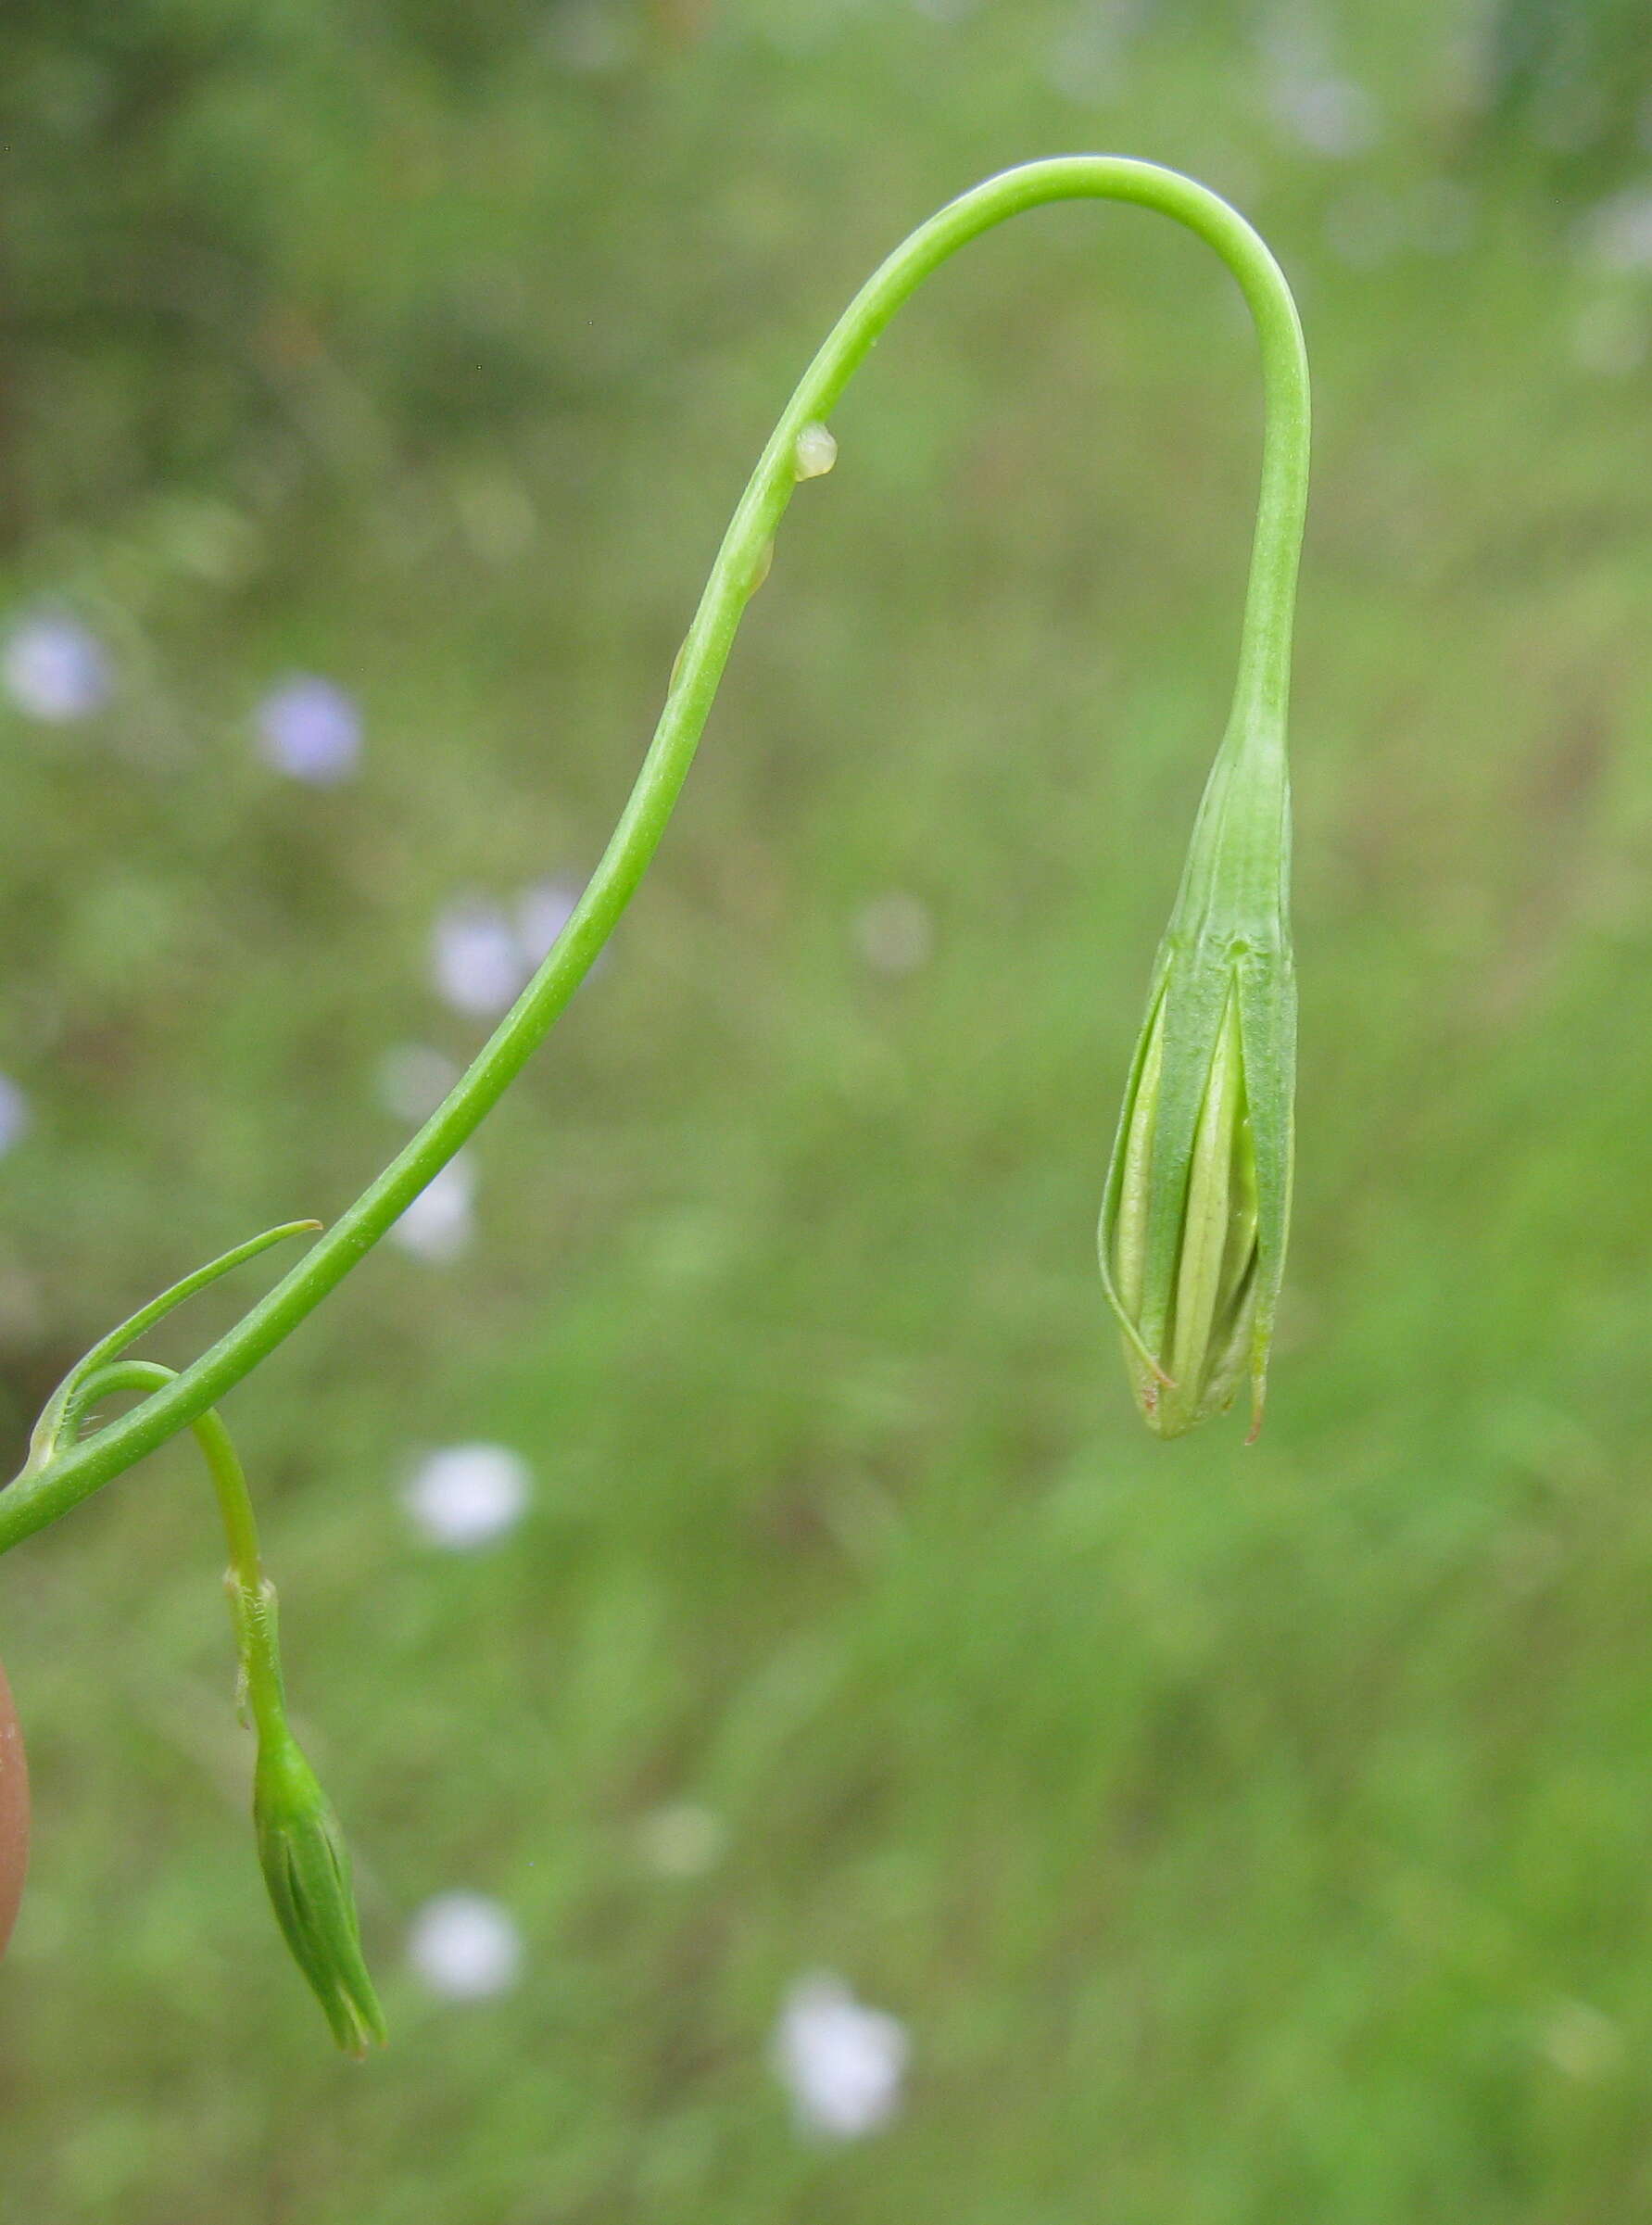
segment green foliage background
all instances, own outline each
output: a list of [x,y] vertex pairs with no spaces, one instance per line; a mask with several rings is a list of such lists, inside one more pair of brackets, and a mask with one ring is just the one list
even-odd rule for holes
[[[1652,525],[1647,273],[1591,253],[1599,196],[1638,189],[1625,10],[1593,10],[1600,102],[1532,101],[1555,52],[1553,11],[1404,6],[1275,15],[1192,5],[876,7],[849,0],[370,6],[18,3],[0,74],[0,597],[70,607],[111,642],[120,685],[99,718],[50,729],[0,706],[0,1057],[35,1117],[0,1169],[0,1414],[13,1447],[64,1363],[155,1287],[261,1224],[345,1204],[397,1141],[375,1077],[394,1044],[473,1045],[427,983],[431,919],[454,895],[588,868],[622,801],[711,550],[791,378],[859,277],[939,200],[1009,160],[1090,145],[1165,158],[1229,192],[1265,229],[1301,291],[1320,422],[1295,725],[1304,1058],[1300,1207],[1267,1435],[1153,1444],[1135,1422],[1094,1275],[1091,1231],[1138,1002],[1226,697],[1256,455],[1256,367],[1237,302],[1204,250],[1133,211],[1052,211],[973,248],[902,318],[838,416],[839,471],[796,502],[667,848],[599,973],[480,1141],[479,1240],[447,1269],[385,1251],[233,1401],[282,1588],[296,1709],[352,1834],[395,2044],[364,2071],[335,2062],[260,1899],[203,1485],[175,1448],[5,1564],[0,1625],[36,1768],[37,1861],[0,2015],[0,2217],[46,2225],[1390,2225],[1406,2219],[1583,2225],[1652,2211]],[[852,2149],[800,2143],[767,2059],[785,1989],[824,1965],[908,2022],[915,2058],[901,2118]],[[521,1448],[538,1479],[523,1529],[472,1559],[420,1547],[397,1496],[419,1448],[477,1436]],[[498,1894],[527,1934],[523,1984],[470,2010],[429,2001],[401,1965],[410,1913],[453,1886]],[[255,702],[292,668],[330,674],[365,706],[363,775],[333,791],[280,781],[249,746]],[[867,967],[854,922],[889,890],[929,908],[933,958],[901,979]],[[726,1825],[721,1862],[673,1882],[642,1859],[647,1817],[687,1799]],[[1339,158],[1302,144],[1290,86],[1347,76],[1371,125]],[[234,1302],[217,1293],[156,1344],[180,1360]]]

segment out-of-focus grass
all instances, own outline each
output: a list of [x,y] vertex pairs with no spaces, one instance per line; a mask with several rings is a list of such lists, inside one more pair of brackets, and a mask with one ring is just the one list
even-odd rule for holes
[[[1298,669],[1299,932],[1305,1008],[1300,1216],[1267,1433],[1158,1447],[1138,1433],[1095,1282],[1091,1234],[1124,1057],[1227,685],[1255,463],[1255,365],[1241,319],[1202,250],[1131,212],[1061,211],[973,249],[889,336],[838,418],[839,472],[799,494],[667,848],[602,970],[482,1139],[478,1243],[448,1269],[386,1252],[233,1401],[283,1588],[296,1710],[350,1827],[395,2046],[364,2072],[338,2067],[260,1903],[203,1487],[177,1448],[6,1563],[0,1615],[37,1771],[38,1868],[4,1981],[0,2210],[60,2225],[258,2218],[301,2225],[783,2219],[947,2225],[1380,2225],[1432,2216],[1579,2225],[1646,2206],[1652,1365],[1652,768],[1646,375],[1587,369],[1648,305],[1582,269],[1535,194],[1449,175],[1449,25],[1383,18],[1343,57],[1379,98],[1388,135],[1365,158],[1319,163],[1267,120],[1267,62],[1192,19],[1149,29],[1091,79],[1051,81],[1065,18],[822,19],[741,14],[589,79],[528,72],[486,113],[455,62],[447,135],[378,152],[407,194],[319,191],[288,333],[326,302],[288,432],[258,454],[75,500],[47,474],[6,596],[69,594],[117,642],[118,706],[82,731],[6,723],[4,1065],[31,1094],[34,1130],[7,1158],[0,1299],[14,1438],[55,1368],[150,1288],[258,1225],[344,1204],[396,1140],[373,1077],[393,1044],[474,1041],[426,986],[429,922],[456,893],[588,866],[622,798],[711,546],[793,372],[854,282],[908,223],[991,166],[1087,141],[1176,159],[1251,209],[1302,287],[1322,424]],[[381,293],[413,304],[443,228],[500,243],[481,296],[566,375],[533,405],[476,404],[456,359],[417,443],[353,362]],[[776,2003],[800,1969],[830,1966],[909,2022],[915,2067],[900,2120],[859,2149],[801,2145],[765,2060]],[[521,1448],[539,1479],[525,1527],[473,1560],[417,1548],[394,1495],[419,1446],[476,1435]],[[529,1941],[521,1989],[469,2011],[427,2002],[399,1968],[409,1912],[455,1885],[498,1894]],[[328,672],[366,707],[363,777],[328,793],[281,784],[248,750],[251,704],[288,668]],[[725,1820],[727,1852],[692,1881],[650,1873],[640,1828],[680,1799]],[[902,978],[866,966],[854,923],[890,890],[928,907],[933,956]],[[179,1358],[228,1310],[215,1296],[159,1345]],[[576,135],[577,160],[535,135],[536,98]]]

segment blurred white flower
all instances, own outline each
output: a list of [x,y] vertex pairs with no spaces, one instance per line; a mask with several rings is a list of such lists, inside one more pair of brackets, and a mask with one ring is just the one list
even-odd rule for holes
[[31,1113],[28,1102],[21,1090],[6,1077],[0,1073],[0,1154],[4,1154],[19,1141],[31,1124]]
[[636,58],[637,34],[636,22],[629,9],[624,12],[611,0],[563,0],[563,4],[548,12],[543,38],[553,58],[569,71],[581,75],[600,75],[622,69]]
[[1622,2030],[1610,2017],[1590,2004],[1574,1999],[1557,2001],[1540,2029],[1539,2045],[1551,2063],[1565,2075],[1583,2082],[1606,2078],[1620,2067],[1626,2051]]
[[410,1043],[393,1046],[381,1060],[376,1080],[379,1102],[393,1117],[412,1123],[422,1122],[437,1107],[458,1078],[459,1068],[447,1056],[428,1045]]
[[1381,115],[1372,95],[1354,80],[1333,72],[1302,74],[1287,70],[1270,88],[1270,104],[1276,121],[1310,152],[1330,159],[1349,159],[1370,151],[1381,136]]
[[470,1891],[449,1891],[429,1900],[416,1914],[409,1935],[408,1956],[414,1972],[431,1993],[451,2001],[479,2001],[509,1991],[519,1979],[523,1953],[521,1932],[510,1913],[497,1901]]
[[475,1017],[494,1017],[507,1010],[523,985],[530,971],[516,928],[500,906],[476,897],[466,897],[446,907],[437,917],[432,937],[432,971],[436,992],[455,1009]]
[[32,717],[52,723],[64,723],[90,715],[104,707],[112,693],[113,675],[107,653],[96,636],[82,623],[64,614],[43,612],[20,618],[9,630],[0,655],[0,679],[17,707]]
[[801,1979],[787,1996],[776,2035],[774,2052],[776,2073],[790,2094],[800,2129],[827,2139],[854,2139],[880,2130],[897,2111],[911,2047],[905,2027],[894,2016],[861,2005],[845,1981],[831,1973],[816,1973]]
[[[469,544],[485,562],[502,565],[522,558],[534,540],[540,522],[531,496],[515,476],[481,464],[457,474],[451,484],[451,497],[460,527]],[[512,321],[525,313],[525,291],[496,270],[486,284],[486,294],[498,307],[501,319]]]
[[536,968],[549,952],[574,913],[582,891],[574,883],[558,878],[537,882],[523,891],[516,904],[516,921],[519,942],[529,969]]
[[1572,322],[1570,339],[1572,357],[1582,370],[1608,378],[1627,376],[1639,369],[1648,353],[1648,323],[1641,302],[1614,294],[1598,297],[1583,305]]
[[857,914],[851,929],[862,958],[873,970],[889,976],[903,976],[922,968],[932,954],[934,936],[933,919],[927,906],[916,896],[893,891],[870,900]]
[[261,754],[275,769],[294,778],[317,786],[334,785],[349,777],[358,765],[362,740],[362,718],[355,700],[333,682],[316,676],[297,675],[268,694],[258,706],[255,720]]
[[1446,256],[1461,253],[1471,245],[1477,226],[1478,210],[1475,194],[1460,181],[1442,176],[1421,181],[1410,196],[1410,221],[1416,243],[1426,253]]
[[1652,189],[1638,187],[1620,192],[1597,204],[1582,221],[1581,240],[1586,258],[1604,269],[1625,274],[1652,270]]
[[391,1227],[388,1236],[410,1254],[438,1265],[450,1262],[461,1255],[473,1236],[474,1164],[462,1152],[444,1166]]
[[501,1445],[479,1442],[442,1448],[426,1456],[404,1489],[404,1501],[414,1523],[429,1542],[454,1549],[473,1549],[496,1539],[516,1525],[525,1511],[531,1493],[532,1471],[522,1455]]
[[657,1808],[640,1821],[637,1834],[638,1852],[645,1865],[659,1877],[674,1879],[687,1879],[704,1875],[716,1865],[725,1848],[728,1831],[721,1817],[701,1803],[683,1800]]
[[1056,93],[1079,103],[1103,103],[1118,98],[1124,88],[1129,46],[1140,30],[1142,10],[1136,0],[1105,0],[1105,4],[1086,0],[1051,46],[1045,71],[1048,82]]

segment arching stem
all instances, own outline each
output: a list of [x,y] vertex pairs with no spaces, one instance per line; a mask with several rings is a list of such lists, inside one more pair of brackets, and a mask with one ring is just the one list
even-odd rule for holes
[[943,209],[895,250],[855,297],[804,373],[742,494],[678,657],[656,732],[620,821],[566,929],[527,988],[445,1101],[395,1159],[271,1291],[203,1356],[125,1416],[0,1493],[0,1553],[37,1531],[201,1415],[274,1349],[366,1254],[476,1129],[564,1008],[616,925],[657,848],[691,763],[742,614],[797,480],[798,435],[826,417],[892,314],[930,273],[970,240],[1024,209],[1073,198],[1116,200],[1151,208],[1190,228],[1222,256],[1245,295],[1260,341],[1266,408],[1259,507],[1248,584],[1234,710],[1240,721],[1284,726],[1296,574],[1307,487],[1309,413],[1306,363],[1298,319],[1285,279],[1260,236],[1217,195],[1167,169],[1122,158],[1076,155],[1029,164],[994,176]]
[[[244,1470],[224,1423],[215,1410],[208,1409],[189,1423],[204,1460],[217,1498],[228,1552],[228,1586],[248,1707],[261,1736],[281,1728],[284,1708],[284,1692],[268,1583],[262,1563],[255,1517]],[[82,1417],[101,1398],[124,1392],[156,1393],[177,1380],[174,1371],[153,1361],[120,1360],[97,1369],[80,1380],[65,1420],[64,1441],[73,1444]]]

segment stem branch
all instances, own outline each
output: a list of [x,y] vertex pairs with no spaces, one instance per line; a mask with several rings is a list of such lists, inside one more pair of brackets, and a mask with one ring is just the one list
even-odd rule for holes
[[[261,1734],[283,1723],[284,1694],[272,1619],[272,1594],[264,1574],[255,1518],[243,1467],[225,1425],[214,1409],[208,1409],[190,1422],[217,1497],[229,1555],[228,1581],[248,1702]],[[66,1420],[65,1435],[72,1444],[79,1417],[103,1397],[124,1392],[156,1393],[178,1380],[173,1371],[158,1363],[120,1359],[83,1378]]]

